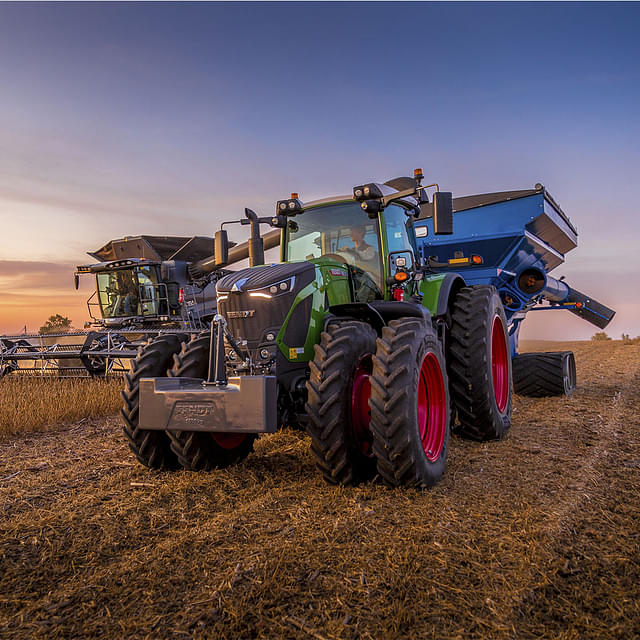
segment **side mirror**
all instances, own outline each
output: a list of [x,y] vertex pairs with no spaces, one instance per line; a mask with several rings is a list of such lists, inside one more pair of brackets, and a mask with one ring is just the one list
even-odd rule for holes
[[220,230],[215,233],[215,244],[214,248],[215,264],[218,268],[227,265],[229,260],[229,244],[228,235],[226,230]]
[[74,279],[75,289],[78,290],[79,288],[79,274],[75,273],[74,275]]
[[453,234],[453,205],[452,192],[438,192],[433,193],[433,216],[434,232],[436,235]]

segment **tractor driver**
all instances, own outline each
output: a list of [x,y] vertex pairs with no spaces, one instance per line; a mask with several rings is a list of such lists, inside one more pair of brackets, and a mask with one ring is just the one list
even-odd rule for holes
[[350,237],[355,247],[344,247],[337,250],[339,254],[342,254],[348,263],[356,267],[360,274],[354,273],[355,285],[355,299],[360,302],[368,302],[375,299],[382,298],[382,293],[379,286],[380,274],[379,256],[377,250],[365,240],[366,228],[363,224],[351,228]]
[[354,247],[344,247],[338,250],[341,253],[345,254],[349,262],[353,263],[359,268],[371,274],[376,274],[379,270],[377,250],[365,240],[366,228],[363,224],[359,226],[352,227],[350,231],[350,240],[354,243]]

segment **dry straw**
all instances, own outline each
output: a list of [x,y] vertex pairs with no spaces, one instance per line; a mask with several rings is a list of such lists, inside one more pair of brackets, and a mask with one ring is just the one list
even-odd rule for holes
[[575,346],[580,389],[569,399],[515,399],[513,430],[503,442],[475,443],[454,436],[445,480],[432,491],[389,490],[376,483],[356,488],[327,487],[314,469],[305,434],[287,431],[258,439],[255,453],[235,468],[209,473],[154,473],[139,466],[127,449],[117,418],[90,419],[62,430],[4,439],[0,450],[0,638],[274,638],[357,639],[399,638],[561,638],[631,638],[640,636],[640,536],[640,420],[639,415],[640,347],[612,343]]

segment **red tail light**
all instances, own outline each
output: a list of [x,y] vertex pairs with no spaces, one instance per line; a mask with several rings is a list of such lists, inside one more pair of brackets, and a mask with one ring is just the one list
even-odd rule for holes
[[179,289],[178,301],[181,305],[184,301],[184,289],[182,288]]

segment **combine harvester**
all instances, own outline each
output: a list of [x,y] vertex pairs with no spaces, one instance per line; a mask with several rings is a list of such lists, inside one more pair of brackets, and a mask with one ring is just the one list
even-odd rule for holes
[[[15,372],[23,374],[48,375],[59,377],[98,376],[124,373],[129,367],[129,360],[136,355],[138,347],[152,337],[165,333],[173,333],[183,339],[206,328],[216,311],[215,284],[217,279],[229,271],[217,270],[213,256],[213,239],[205,237],[173,237],[144,235],[113,240],[97,251],[88,254],[99,262],[76,267],[75,285],[78,290],[80,276],[91,275],[95,278],[96,289],[87,301],[90,320],[85,326],[85,331],[59,334],[0,336],[0,377]],[[245,244],[231,249],[230,263],[247,259],[249,247]],[[279,244],[279,233],[272,234],[264,239],[267,247]]]
[[[474,196],[457,200],[455,218],[453,196],[434,185],[423,186],[421,169],[413,177],[355,186],[351,194],[303,203],[296,194],[277,203],[275,217],[261,217],[247,208],[242,223],[251,225],[248,268],[229,273],[216,281],[218,310],[209,328],[185,343],[175,336],[160,336],[144,345],[126,377],[122,415],[129,445],[140,462],[149,467],[206,470],[234,464],[250,454],[256,436],[287,426],[302,426],[311,434],[312,453],[323,476],[329,483],[350,484],[379,475],[388,485],[431,486],[444,474],[451,427],[477,441],[502,438],[510,428],[512,407],[512,361],[520,388],[533,394],[571,392],[575,384],[572,354],[516,355],[518,329],[526,312],[546,306],[568,309],[603,329],[615,313],[547,274],[577,242],[576,230],[541,185],[530,191]],[[281,263],[265,265],[260,223],[281,229]],[[215,264],[221,270],[230,262],[226,230],[219,230],[215,239]],[[431,203],[426,189],[435,188]]]

